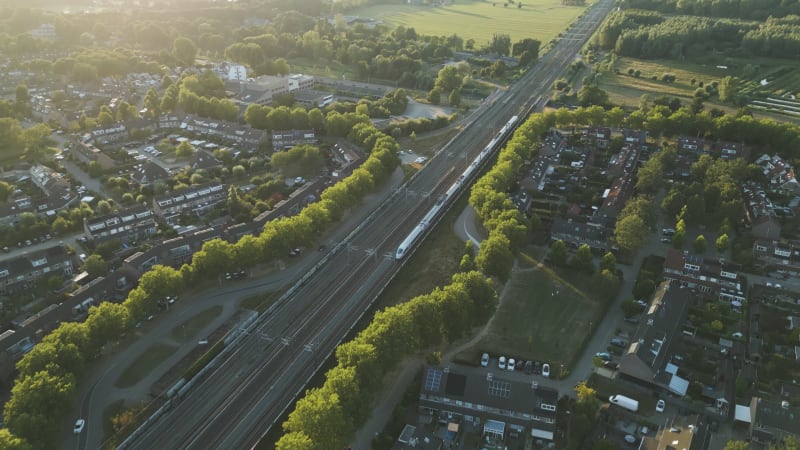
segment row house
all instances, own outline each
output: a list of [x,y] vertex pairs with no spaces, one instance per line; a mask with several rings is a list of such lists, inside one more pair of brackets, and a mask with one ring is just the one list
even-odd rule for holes
[[95,162],[104,170],[108,170],[113,168],[117,165],[115,161],[101,150],[92,144],[87,142],[80,142],[79,144],[74,146],[70,151],[78,160],[86,164],[93,162]]
[[786,161],[778,155],[771,156],[764,154],[755,160],[755,164],[762,168],[762,172],[769,182],[770,188],[776,190],[785,191],[795,193],[800,193],[800,183],[796,178],[793,167]]
[[779,270],[783,270],[796,273],[800,273],[800,242],[789,240],[781,240],[757,239],[753,246],[753,251],[754,259],[761,264],[766,265],[773,266]]
[[100,127],[95,129],[90,132],[90,139],[91,139],[100,144],[107,144],[117,142],[127,138],[128,136],[127,129],[124,124],[117,124],[113,126],[104,128]]
[[189,133],[207,138],[213,138],[234,144],[257,146],[263,142],[267,136],[265,131],[256,129],[248,126],[232,122],[195,118],[197,117],[187,117],[179,127]]
[[752,234],[757,238],[764,239],[779,239],[781,234],[781,226],[776,213],[774,205],[767,197],[763,189],[755,183],[749,182],[744,184],[742,188],[745,207],[745,214],[751,229]]
[[677,375],[679,367],[673,362],[673,356],[682,335],[681,325],[686,319],[690,302],[689,289],[672,285],[667,281],[660,284],[647,307],[628,347],[621,357],[618,369],[621,377],[640,385],[653,389],[685,397],[689,384],[687,380]]
[[87,239],[97,244],[112,239],[118,239],[123,243],[147,240],[156,234],[158,230],[153,211],[143,206],[137,206],[107,215],[84,220],[84,232]]
[[550,388],[539,386],[537,382],[526,383],[505,379],[502,373],[494,374],[490,372],[485,375],[477,374],[463,374],[447,367],[426,366],[423,370],[423,380],[419,395],[419,409],[422,413],[434,415],[454,423],[464,422],[482,426],[482,436],[490,441],[503,442],[509,437],[524,436],[529,433],[536,439],[553,442],[556,426],[558,391]]
[[609,242],[610,234],[605,227],[573,221],[572,219],[568,219],[556,218],[551,227],[551,240],[554,242],[560,240],[573,248],[577,248],[585,244],[597,251],[605,252],[610,249]]
[[286,130],[284,131],[273,131],[271,135],[272,148],[275,151],[286,149],[303,144],[316,144],[317,142],[316,136],[314,130]]
[[39,280],[50,276],[69,277],[73,274],[73,267],[71,259],[63,245],[57,245],[52,247],[26,253],[0,262],[0,293],[7,295],[31,288]]
[[744,280],[740,274],[741,268],[738,264],[728,262],[721,259],[706,259],[701,256],[691,254],[671,248],[667,250],[663,271],[664,278],[674,284],[696,290],[704,294],[729,303],[735,307],[741,307],[746,300]]
[[588,143],[592,143],[600,148],[606,148],[610,142],[611,138],[611,129],[607,127],[589,127],[584,133],[583,140]]
[[199,216],[204,215],[218,204],[227,200],[227,191],[224,184],[207,184],[199,186],[193,186],[177,190],[154,198],[153,201],[153,210],[158,217],[171,225],[180,214],[191,214]]

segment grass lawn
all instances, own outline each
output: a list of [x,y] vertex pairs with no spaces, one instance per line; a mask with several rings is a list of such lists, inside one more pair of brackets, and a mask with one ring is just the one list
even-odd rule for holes
[[183,342],[193,339],[198,332],[216,318],[222,312],[223,308],[221,305],[215,305],[195,314],[194,316],[184,321],[179,325],[172,329],[171,334],[176,341]]
[[476,361],[479,354],[485,352],[495,355],[506,355],[521,359],[547,361],[555,368],[562,364],[568,369],[578,352],[582,349],[592,324],[597,322],[603,310],[602,302],[593,299],[584,291],[560,277],[547,267],[540,269],[530,268],[514,273],[504,293],[506,297],[497,312],[491,327],[485,337],[472,349],[459,356],[458,360],[470,358]]
[[524,38],[535,38],[545,44],[562,32],[586,7],[562,6],[560,0],[525,0],[521,9],[516,4],[503,7],[504,2],[457,0],[446,6],[436,6],[397,4],[386,4],[367,6],[350,11],[351,15],[381,19],[393,28],[399,25],[414,28],[418,34],[444,36],[456,34],[465,40],[474,39],[478,47],[490,41],[494,33],[508,33],[513,43]]
[[282,296],[286,289],[280,289],[279,291],[267,292],[248,297],[242,300],[239,306],[242,309],[258,311],[260,313],[264,312],[276,301]]
[[134,385],[146,377],[153,368],[159,365],[176,351],[178,347],[160,343],[151,346],[132,362],[119,378],[115,381],[115,387],[122,388],[126,388]]

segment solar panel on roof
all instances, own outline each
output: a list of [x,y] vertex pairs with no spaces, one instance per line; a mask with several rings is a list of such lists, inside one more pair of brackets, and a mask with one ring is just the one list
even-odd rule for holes
[[442,376],[442,371],[438,369],[428,369],[425,382],[425,390],[434,392],[438,392],[440,388]]

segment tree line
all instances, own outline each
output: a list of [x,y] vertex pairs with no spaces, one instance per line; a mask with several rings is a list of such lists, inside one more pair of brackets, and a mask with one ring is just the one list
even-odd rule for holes
[[156,311],[159,303],[168,295],[177,295],[201,280],[213,279],[232,267],[247,268],[282,257],[293,247],[311,245],[319,233],[341,218],[348,209],[358,205],[362,198],[388,177],[398,164],[396,141],[374,128],[359,127],[359,136],[353,136],[358,143],[371,142],[372,146],[368,159],[347,178],[325,190],[318,202],[310,204],[296,216],[284,217],[267,223],[259,235],[248,235],[234,243],[217,239],[206,242],[189,263],[178,268],[158,266],[142,275],[137,286],[121,304],[106,302],[91,308],[86,322],[64,322],[49,334],[17,363],[18,375],[4,411],[5,428],[0,437],[17,449],[54,449],[62,420],[68,412],[75,398],[78,378],[85,373],[86,363],[98,357],[106,344],[116,342],[137,323]]
[[619,55],[646,59],[657,58],[681,58],[687,56],[704,56],[711,52],[719,52],[741,57],[743,52],[748,55],[770,56],[784,58],[800,55],[800,32],[797,25],[800,18],[793,16],[785,18],[769,19],[764,22],[753,22],[736,19],[700,17],[696,16],[668,16],[652,11],[627,10],[612,12],[603,24],[592,42],[601,48],[614,51]]
[[716,0],[712,1],[702,0],[629,0],[625,3],[631,8],[652,10],[670,14],[680,14],[713,17],[721,17],[754,20],[765,20],[769,17],[782,17],[790,15],[800,15],[800,1],[794,0],[761,0],[757,1],[739,0]]

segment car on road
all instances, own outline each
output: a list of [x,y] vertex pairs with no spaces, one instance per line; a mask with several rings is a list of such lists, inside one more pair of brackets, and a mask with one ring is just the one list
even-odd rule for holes
[[246,274],[245,270],[236,270],[238,271],[230,272],[226,273],[225,278],[227,280],[236,280],[242,278],[246,276]]
[[300,255],[301,251],[301,249],[299,248],[294,248],[289,252],[289,256],[292,257]]
[[175,303],[178,299],[178,297],[176,296],[167,296],[166,299],[168,304],[171,305]]
[[671,236],[675,234],[676,232],[676,230],[672,228],[663,228],[662,231],[662,235],[667,236]]
[[661,239],[660,237],[660,242],[663,243],[671,243],[672,241],[673,240],[668,237],[662,237]]
[[501,369],[506,369],[506,360],[505,356],[500,356],[498,360],[498,368]]
[[607,361],[611,361],[612,357],[610,353],[606,352],[597,352],[595,355],[595,357],[601,358],[602,360]]
[[656,412],[660,413],[664,412],[665,408],[665,402],[663,399],[659,399],[656,405]]
[[550,374],[550,366],[548,363],[544,363],[542,367],[542,376],[546,377],[544,378],[549,378]]
[[75,423],[73,430],[74,435],[75,434],[80,434],[83,430],[85,426],[85,422],[86,423],[84,419],[78,419]]
[[483,353],[480,363],[482,367],[487,367],[489,363],[489,354],[487,353]]
[[507,370],[512,371],[514,371],[516,367],[516,362],[514,358],[509,358],[507,364]]
[[414,162],[418,164],[422,164],[426,162],[427,161],[427,157],[422,156],[415,158]]

